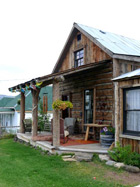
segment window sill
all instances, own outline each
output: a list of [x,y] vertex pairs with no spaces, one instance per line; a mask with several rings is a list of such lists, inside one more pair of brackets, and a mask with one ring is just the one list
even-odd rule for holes
[[135,136],[123,134],[120,134],[119,137],[122,138],[132,139],[136,140],[140,140],[140,136]]

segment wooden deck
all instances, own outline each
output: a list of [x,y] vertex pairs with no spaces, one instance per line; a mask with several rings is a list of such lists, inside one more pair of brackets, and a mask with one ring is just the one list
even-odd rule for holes
[[[21,133],[17,133],[18,140],[19,139],[20,139],[26,142],[29,142],[31,145],[40,147],[41,148],[44,150],[48,150],[49,152],[54,153],[59,152],[57,153],[70,152],[78,152],[93,153],[104,154],[108,154],[107,150],[109,149],[104,147],[103,147],[99,144],[101,143],[87,144],[80,145],[66,146],[61,146],[56,149],[55,148],[55,147],[51,145],[51,142],[47,141],[32,141],[31,137],[31,133],[27,133],[25,134]],[[41,135],[48,135],[46,134],[50,135],[50,133],[41,133]]]

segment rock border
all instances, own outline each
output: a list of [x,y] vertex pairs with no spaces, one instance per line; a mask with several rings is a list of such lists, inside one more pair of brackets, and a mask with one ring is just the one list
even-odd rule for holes
[[113,166],[119,169],[121,168],[129,172],[135,173],[139,173],[140,172],[140,168],[135,166],[128,165],[124,165],[126,164],[120,162],[116,162],[110,159],[111,158],[107,155],[100,155],[99,153],[99,158],[101,161],[105,161],[106,163],[106,165]]

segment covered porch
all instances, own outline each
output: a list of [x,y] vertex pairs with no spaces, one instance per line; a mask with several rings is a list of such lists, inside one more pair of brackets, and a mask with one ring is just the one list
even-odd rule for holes
[[[9,90],[14,91],[21,91],[21,100],[20,123],[20,133],[17,135],[19,139],[25,140],[30,142],[34,144],[38,143],[45,144],[45,147],[49,146],[52,150],[62,150],[66,151],[66,148],[69,152],[71,149],[76,150],[84,150],[94,152],[102,151],[107,154],[107,148],[102,148],[100,143],[77,145],[67,146],[62,146],[60,140],[60,117],[67,118],[65,117],[75,118],[77,122],[77,129],[76,134],[83,133],[85,138],[86,130],[85,124],[89,123],[92,124],[100,124],[105,126],[112,123],[113,115],[113,84],[111,80],[112,76],[112,61],[101,61],[101,62],[90,64],[85,65],[81,67],[75,68],[61,72],[52,74],[45,76],[36,78],[24,83],[20,84],[9,89]],[[42,141],[33,141],[34,136],[35,137],[39,135],[37,130],[38,124],[38,98],[41,87],[53,84],[53,101],[60,99],[64,100],[67,95],[67,99],[71,101],[74,105],[72,110],[68,110],[67,113],[60,112],[56,110],[53,110],[53,129],[52,142]],[[26,134],[24,128],[23,121],[25,118],[25,99],[24,93],[26,89],[31,90],[32,94],[32,104],[33,102],[32,111],[32,134]],[[92,103],[90,103],[90,107],[87,111],[84,105],[86,101],[85,93],[84,89],[91,93]],[[99,140],[99,132],[96,127],[89,130],[88,134],[94,138]],[[89,113],[88,114],[85,121],[85,112]]]
[[[56,147],[52,145],[52,141],[33,141],[32,138],[32,134],[30,133],[17,133],[17,138],[20,140],[30,144],[31,145],[35,147],[39,147],[44,150],[47,151],[48,151],[53,154],[58,153],[68,153],[72,152],[73,153],[77,152],[86,153],[91,153],[104,154],[108,154],[108,148],[104,147],[102,147],[100,143],[80,144],[74,145],[60,144],[60,146],[56,148]],[[50,135],[50,133],[43,132],[42,135]]]

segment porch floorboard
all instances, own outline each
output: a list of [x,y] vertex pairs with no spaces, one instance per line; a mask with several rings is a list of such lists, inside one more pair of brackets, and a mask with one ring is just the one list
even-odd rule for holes
[[[47,150],[52,153],[61,152],[78,152],[93,153],[104,154],[108,154],[107,150],[109,149],[107,148],[103,147],[99,144],[101,143],[87,144],[78,145],[66,146],[60,146],[59,148],[55,149],[55,147],[51,145],[51,142],[47,141],[33,141],[31,138],[31,133],[24,133],[26,134],[21,133],[17,133],[17,137],[22,140],[29,143],[34,146],[37,146],[43,149],[43,150]],[[50,133],[46,132],[42,132],[39,134],[44,135],[50,135]]]

